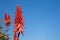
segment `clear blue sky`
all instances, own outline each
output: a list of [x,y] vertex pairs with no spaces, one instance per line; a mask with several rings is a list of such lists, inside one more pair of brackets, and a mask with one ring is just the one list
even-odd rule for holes
[[[13,26],[14,21],[14,17],[17,5],[20,4],[20,5],[22,9],[25,23],[24,26],[25,27],[24,32],[24,38],[22,35],[18,38],[21,40],[60,40],[60,0],[0,0],[0,19],[3,19],[4,12],[7,12],[7,14],[10,14],[12,23],[10,26],[10,29],[8,33],[12,34],[12,36],[10,36],[11,38],[11,40],[13,40],[13,34],[12,30],[11,29]],[[1,24],[1,23],[0,22],[0,24]]]

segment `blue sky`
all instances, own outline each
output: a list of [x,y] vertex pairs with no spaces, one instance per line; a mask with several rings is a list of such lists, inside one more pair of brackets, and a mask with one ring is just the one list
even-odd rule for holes
[[[10,35],[11,40],[13,40],[13,36],[12,27],[13,29],[14,24],[13,26],[14,22],[14,18],[17,5],[20,4],[20,5],[22,9],[24,20],[25,23],[24,24],[25,29],[24,30],[24,36],[21,35],[19,38],[21,40],[60,40],[60,0],[0,0],[0,19],[4,19],[4,12],[7,12],[7,14],[10,14],[12,23],[10,26],[10,29],[8,33],[11,34],[12,34],[12,35]],[[0,24],[4,26],[4,24],[0,23]]]

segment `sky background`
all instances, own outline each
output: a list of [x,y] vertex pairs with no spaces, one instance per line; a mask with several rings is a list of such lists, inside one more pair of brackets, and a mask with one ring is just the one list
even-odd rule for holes
[[[11,23],[9,31],[8,33],[12,35],[9,35],[11,39],[9,40],[13,40],[13,31],[12,30],[14,25],[12,24],[14,24],[14,20],[16,8],[19,3],[22,9],[24,20],[24,28],[25,26],[24,31],[24,36],[20,35],[19,39],[22,40],[60,40],[60,0],[0,0],[0,19],[4,19],[4,14],[5,12],[11,16],[12,25]],[[4,23],[0,22],[0,25],[5,26]]]

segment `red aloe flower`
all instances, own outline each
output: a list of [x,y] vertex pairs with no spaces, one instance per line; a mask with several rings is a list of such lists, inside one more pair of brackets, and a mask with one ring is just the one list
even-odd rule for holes
[[11,23],[10,15],[7,15],[5,12],[4,17],[6,26],[9,26]]
[[24,31],[24,20],[22,15],[22,11],[19,5],[18,5],[16,9],[16,12],[14,24],[15,27],[14,32],[17,32],[18,34],[18,38],[20,34],[21,32],[23,36],[24,34],[23,35]]

